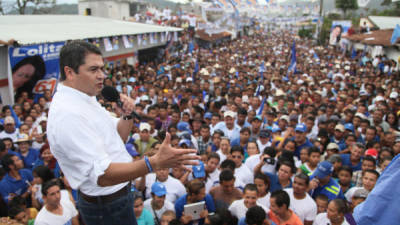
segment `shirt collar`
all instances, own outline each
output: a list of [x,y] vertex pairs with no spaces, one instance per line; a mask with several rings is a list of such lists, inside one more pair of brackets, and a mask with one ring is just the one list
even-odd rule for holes
[[90,96],[85,93],[82,92],[74,88],[67,86],[62,83],[59,83],[57,89],[62,92],[68,93],[75,96],[80,98],[88,102],[91,102],[96,101],[96,96]]

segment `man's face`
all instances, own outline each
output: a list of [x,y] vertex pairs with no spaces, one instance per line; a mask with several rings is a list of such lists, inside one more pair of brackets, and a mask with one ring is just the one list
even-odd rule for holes
[[232,151],[230,158],[231,156],[231,159],[235,162],[236,166],[236,168],[240,167],[242,165],[242,161],[244,157],[240,152],[236,151],[234,151],[233,153]]
[[377,179],[376,175],[372,173],[368,172],[366,172],[362,178],[363,186],[367,191],[371,191],[374,187],[376,183]]
[[207,161],[206,166],[207,173],[208,171],[209,173],[214,172],[217,167],[218,167],[219,161],[217,158],[211,158]]
[[244,193],[243,197],[244,201],[244,206],[245,204],[246,208],[250,208],[256,205],[257,197],[257,191],[247,190]]
[[243,124],[245,122],[246,116],[247,115],[242,114],[238,114],[237,117],[237,121],[239,124]]
[[24,153],[28,152],[29,148],[29,143],[27,142],[21,142],[18,144],[19,150],[23,153]]
[[15,170],[18,170],[24,168],[24,166],[23,162],[19,157],[14,155],[14,156],[11,157],[11,158],[13,161],[13,165]]
[[234,126],[234,119],[232,117],[228,116],[227,115],[224,119],[225,123],[227,128],[232,129]]
[[222,181],[220,184],[223,191],[225,193],[229,194],[233,192],[234,188],[235,179],[228,181]]
[[293,192],[297,194],[303,194],[307,191],[308,185],[307,185],[305,180],[297,177],[294,178],[293,187]]
[[145,142],[149,141],[150,136],[150,132],[147,130],[142,130],[144,131],[140,131],[139,136],[140,134],[140,140]]
[[366,141],[370,141],[374,140],[375,136],[375,130],[371,129],[367,129],[366,132]]
[[317,165],[320,159],[320,153],[314,152],[312,152],[308,159],[310,164],[314,166]]
[[291,178],[292,174],[291,168],[289,166],[285,165],[281,165],[279,169],[277,174],[279,179],[282,180],[287,180]]
[[60,187],[56,185],[55,185],[51,187],[47,190],[47,195],[43,197],[47,205],[48,204],[54,206],[56,206],[60,204],[61,195],[60,192]]
[[78,90],[90,96],[95,96],[99,94],[103,88],[103,83],[105,76],[103,69],[104,65],[103,61],[102,56],[96,54],[90,53],[85,56],[85,63],[79,66],[77,73],[70,67],[70,74],[73,76],[68,76],[67,72],[67,81],[71,82],[73,87]]
[[359,160],[362,155],[362,149],[358,147],[353,147],[351,150],[351,159],[355,160]]
[[168,179],[168,175],[169,171],[168,169],[159,169],[154,173],[156,173],[156,177],[158,181],[163,182],[164,182]]
[[13,133],[15,130],[15,124],[11,123],[6,124],[4,126],[4,130],[8,133]]
[[245,132],[241,132],[240,135],[240,140],[247,143],[250,137],[250,133],[246,131]]
[[210,130],[207,128],[201,128],[200,133],[204,140],[205,137],[206,139],[210,137]]
[[15,220],[16,220],[20,223],[24,224],[28,224],[28,222],[29,218],[26,212],[24,211],[23,211],[19,213],[15,216]]
[[164,202],[166,195],[160,196],[160,197],[154,194],[153,197],[153,202],[157,208],[161,208],[164,204]]
[[281,216],[279,215],[284,215],[284,213],[285,213],[287,209],[286,210],[286,205],[283,205],[279,207],[276,203],[276,198],[272,197],[270,199],[270,210],[276,214],[276,215]]
[[352,176],[351,178],[351,174],[348,173],[350,172],[343,170],[341,170],[338,174],[338,179],[339,177],[340,184],[345,185],[346,185],[350,184]]
[[302,143],[304,142],[306,137],[306,133],[304,132],[305,133],[297,131],[295,133],[295,142],[298,143]]

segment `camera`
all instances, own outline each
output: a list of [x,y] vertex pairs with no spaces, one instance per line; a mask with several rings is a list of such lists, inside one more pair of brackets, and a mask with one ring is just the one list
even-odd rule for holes
[[275,159],[270,157],[268,158],[264,158],[264,162],[268,164],[274,165],[275,163]]

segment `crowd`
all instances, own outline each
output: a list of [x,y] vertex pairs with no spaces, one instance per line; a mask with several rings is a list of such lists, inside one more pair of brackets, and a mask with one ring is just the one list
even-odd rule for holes
[[[134,161],[156,153],[167,132],[171,135],[171,146],[196,149],[202,160],[197,166],[162,169],[133,181],[134,211],[138,224],[305,224],[309,225],[344,224],[355,224],[352,214],[355,207],[366,199],[385,168],[400,151],[398,65],[384,55],[371,57],[369,53],[360,51],[355,57],[332,46],[317,46],[313,41],[299,39],[290,31],[260,32],[250,36],[244,36],[209,49],[189,48],[188,36],[184,34],[178,42],[182,49],[176,54],[166,54],[163,62],[158,64],[152,62],[134,67],[126,65],[105,69],[106,78],[104,83],[135,100],[138,114],[126,148]],[[71,189],[51,151],[46,136],[47,113],[52,97],[49,91],[35,102],[23,94],[13,106],[4,106],[2,110],[0,152],[1,163],[0,174],[1,215],[18,224],[64,224],[68,221],[79,225],[79,216],[75,206],[78,199],[76,190]],[[196,218],[185,212],[185,205],[204,201],[204,209]],[[120,116],[115,104],[98,95],[97,101],[116,117]],[[291,70],[293,49],[294,41],[296,50],[296,69]]]

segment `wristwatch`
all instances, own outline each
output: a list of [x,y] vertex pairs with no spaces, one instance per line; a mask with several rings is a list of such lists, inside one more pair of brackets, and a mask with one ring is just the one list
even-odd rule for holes
[[129,120],[133,119],[133,116],[131,115],[127,115],[122,117],[124,121],[125,120]]

